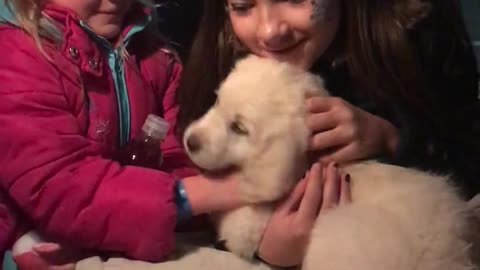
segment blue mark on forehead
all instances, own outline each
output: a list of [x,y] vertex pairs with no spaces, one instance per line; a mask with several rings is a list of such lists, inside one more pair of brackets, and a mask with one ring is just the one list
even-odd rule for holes
[[330,0],[311,0],[312,8],[311,20],[319,22],[325,21],[327,18],[327,12],[330,2]]

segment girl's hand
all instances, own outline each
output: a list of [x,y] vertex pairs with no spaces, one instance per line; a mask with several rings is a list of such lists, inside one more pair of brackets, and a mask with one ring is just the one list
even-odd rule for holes
[[310,143],[310,151],[320,152],[320,161],[324,163],[334,161],[340,163],[361,159],[374,157],[380,155],[393,155],[398,143],[398,133],[396,128],[389,122],[379,117],[362,110],[350,104],[341,98],[331,97],[312,97],[307,100],[307,110],[309,114],[307,117],[307,125],[313,133]]
[[79,250],[75,250],[55,243],[40,243],[33,246],[31,251],[13,256],[19,270],[27,270],[31,269],[40,270],[74,270],[76,262],[84,258],[88,257],[86,253]]
[[231,210],[242,206],[246,203],[242,199],[239,192],[239,186],[236,173],[232,173],[219,176],[211,176],[201,175],[189,177],[182,180],[188,200],[191,206],[192,214],[194,216],[211,213],[211,212]]
[[310,169],[305,178],[296,186],[294,190],[288,198],[279,204],[274,212],[264,233],[258,252],[259,257],[270,264],[283,267],[293,266],[301,264],[311,231],[318,216],[326,211],[339,205],[351,202],[351,196],[349,182],[349,175],[342,177],[335,165],[331,163],[325,168],[321,165],[317,163]]

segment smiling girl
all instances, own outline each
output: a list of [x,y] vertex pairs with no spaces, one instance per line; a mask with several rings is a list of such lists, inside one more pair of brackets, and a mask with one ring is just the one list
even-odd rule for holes
[[[477,101],[478,74],[472,48],[456,0],[367,0],[204,0],[204,14],[186,67],[177,99],[179,103],[178,132],[180,136],[188,124],[203,115],[215,101],[214,91],[229,72],[235,60],[248,53],[284,61],[323,76],[333,97],[325,98],[311,98],[306,100],[309,111],[307,123],[312,132],[310,150],[322,163],[335,162],[344,163],[361,159],[378,158],[387,162],[456,175],[456,184],[466,197],[470,197],[480,190],[478,178],[480,153],[473,130]],[[265,233],[259,253],[265,260],[277,265],[288,266],[300,263],[308,234],[317,215],[301,221],[294,219],[292,213],[279,210],[273,217]]]

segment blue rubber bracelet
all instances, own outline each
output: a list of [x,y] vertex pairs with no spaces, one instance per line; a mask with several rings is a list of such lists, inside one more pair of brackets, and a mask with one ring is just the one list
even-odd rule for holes
[[174,193],[175,191],[175,200],[177,211],[177,224],[179,224],[191,218],[192,214],[191,206],[187,197],[186,191],[185,191],[183,183],[180,180],[176,182]]

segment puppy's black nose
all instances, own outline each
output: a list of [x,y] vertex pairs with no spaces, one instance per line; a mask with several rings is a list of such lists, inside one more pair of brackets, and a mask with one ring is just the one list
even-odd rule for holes
[[201,148],[201,144],[200,139],[195,135],[193,134],[189,136],[186,142],[187,149],[192,153],[194,153],[200,150]]

